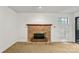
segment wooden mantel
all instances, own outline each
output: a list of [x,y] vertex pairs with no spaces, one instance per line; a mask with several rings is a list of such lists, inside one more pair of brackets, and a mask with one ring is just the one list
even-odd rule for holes
[[52,26],[52,24],[25,24],[28,26]]

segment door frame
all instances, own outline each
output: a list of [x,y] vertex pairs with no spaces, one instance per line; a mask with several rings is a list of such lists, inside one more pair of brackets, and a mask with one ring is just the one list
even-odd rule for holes
[[77,17],[75,17],[75,43],[77,43],[77,20],[79,17],[79,16]]

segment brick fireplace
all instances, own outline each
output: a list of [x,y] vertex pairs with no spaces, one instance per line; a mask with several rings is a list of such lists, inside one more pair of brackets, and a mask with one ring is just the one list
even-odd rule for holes
[[29,43],[38,42],[44,42],[42,43],[46,42],[44,43],[50,43],[51,41],[51,25],[53,24],[27,24],[28,28],[28,41]]

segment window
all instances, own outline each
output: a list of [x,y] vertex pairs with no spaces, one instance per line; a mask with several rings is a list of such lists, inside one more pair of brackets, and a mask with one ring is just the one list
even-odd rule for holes
[[69,21],[68,17],[59,17],[58,19],[58,23],[59,33],[60,34],[62,35],[59,35],[60,39],[62,39],[62,42],[66,42],[68,40],[69,30],[68,26],[69,28],[68,24],[69,26]]
[[59,17],[58,22],[61,24],[69,24],[69,22],[68,17]]

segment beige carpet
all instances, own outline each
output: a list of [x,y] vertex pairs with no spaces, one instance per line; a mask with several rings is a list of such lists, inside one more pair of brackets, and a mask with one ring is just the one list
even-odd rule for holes
[[6,53],[54,53],[52,52],[57,53],[57,52],[60,53],[58,52],[62,53],[64,52],[68,53],[66,52],[75,53],[79,53],[79,44],[73,43],[58,43],[44,44],[30,44],[18,42],[16,43],[5,51],[3,52]]

